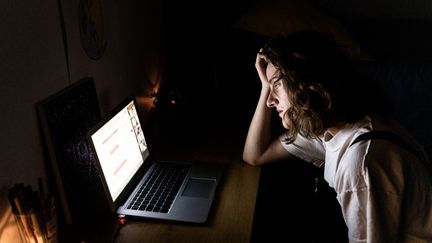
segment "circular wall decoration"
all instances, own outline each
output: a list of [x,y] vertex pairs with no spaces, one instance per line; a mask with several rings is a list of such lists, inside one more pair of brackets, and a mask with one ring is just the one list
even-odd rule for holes
[[101,0],[79,0],[79,19],[80,37],[82,46],[89,58],[96,60],[100,59],[103,55],[106,48],[107,43],[104,39],[104,21],[103,17],[102,4]]

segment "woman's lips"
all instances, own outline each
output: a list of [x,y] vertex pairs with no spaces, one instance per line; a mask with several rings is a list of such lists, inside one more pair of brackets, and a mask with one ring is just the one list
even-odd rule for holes
[[283,112],[285,111],[281,110],[277,110],[278,113],[281,118],[282,118]]

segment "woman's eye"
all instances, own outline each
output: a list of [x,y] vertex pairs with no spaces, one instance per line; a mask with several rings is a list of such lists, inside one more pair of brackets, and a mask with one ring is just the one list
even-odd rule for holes
[[274,86],[275,89],[279,88],[281,85],[280,81],[276,82],[275,82],[273,86]]

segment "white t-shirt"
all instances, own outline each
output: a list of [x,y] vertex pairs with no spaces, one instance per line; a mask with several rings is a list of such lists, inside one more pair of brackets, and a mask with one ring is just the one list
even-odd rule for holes
[[290,153],[304,160],[320,166],[324,163],[324,178],[337,193],[337,199],[340,204],[345,222],[348,228],[348,235],[350,242],[432,242],[432,184],[426,169],[418,157],[391,141],[379,139],[367,140],[351,145],[355,138],[366,132],[374,130],[389,130],[395,132],[414,144],[416,144],[403,129],[394,124],[388,123],[384,124],[379,120],[368,117],[355,124],[348,124],[333,136],[326,131],[320,139],[307,139],[299,135],[293,144],[285,144],[284,139],[285,135],[280,136],[281,143]]

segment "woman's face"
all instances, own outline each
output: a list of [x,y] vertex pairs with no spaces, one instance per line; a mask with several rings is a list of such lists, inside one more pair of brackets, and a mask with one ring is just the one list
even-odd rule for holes
[[284,116],[287,110],[291,107],[291,103],[289,101],[288,96],[284,82],[281,80],[277,80],[278,72],[274,66],[270,62],[267,66],[266,73],[270,86],[270,93],[266,103],[269,108],[275,108],[279,115],[282,120],[282,124],[287,130],[289,127],[288,123],[285,121]]

